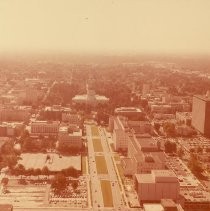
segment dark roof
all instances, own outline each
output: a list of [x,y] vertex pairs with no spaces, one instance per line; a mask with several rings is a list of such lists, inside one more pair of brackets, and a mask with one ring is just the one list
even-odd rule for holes
[[13,210],[13,206],[10,204],[0,204],[0,211],[12,211]]

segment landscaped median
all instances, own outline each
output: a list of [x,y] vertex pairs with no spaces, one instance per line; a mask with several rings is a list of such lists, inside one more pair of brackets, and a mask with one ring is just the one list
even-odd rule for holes
[[104,207],[113,207],[113,199],[112,194],[110,181],[106,180],[102,180],[100,181],[101,183],[101,187],[103,199],[104,205]]
[[102,143],[101,145],[101,141],[98,137],[98,139],[92,139],[94,150],[94,152],[103,152]]
[[106,164],[105,157],[103,156],[95,156],[96,163],[97,173],[100,174],[108,174],[107,165]]
[[86,163],[87,157],[88,156],[82,156],[82,174],[84,175],[88,173],[87,170],[88,170],[87,167]]
[[92,136],[99,136],[99,132],[97,126],[91,126],[91,130]]

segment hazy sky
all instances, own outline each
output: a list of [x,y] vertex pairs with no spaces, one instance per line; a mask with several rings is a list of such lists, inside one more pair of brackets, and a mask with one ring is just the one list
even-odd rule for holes
[[20,51],[49,51],[91,52],[108,52],[110,53],[121,52],[138,53],[136,52],[156,53],[160,52],[167,53],[210,53],[210,0],[0,0],[0,51],[6,51],[11,52]]

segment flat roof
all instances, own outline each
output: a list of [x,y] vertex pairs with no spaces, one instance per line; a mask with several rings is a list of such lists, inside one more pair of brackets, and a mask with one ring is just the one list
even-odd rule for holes
[[[77,95],[72,98],[72,100],[88,100],[88,96],[86,94],[84,95]],[[101,95],[94,95],[96,101],[99,100],[103,100],[107,101],[110,99],[106,97]]]
[[34,121],[30,124],[58,124],[61,122],[57,121]]
[[209,102],[210,101],[210,97],[205,95],[195,95],[192,97],[195,97],[204,101]]
[[3,211],[11,211],[13,207],[13,205],[9,204],[0,204],[0,210]]
[[157,144],[157,140],[153,139],[149,137],[150,138],[144,138],[146,137],[142,138],[137,138],[137,140],[139,144],[141,147],[142,148],[157,148],[158,150]]
[[164,211],[164,209],[162,205],[160,204],[143,204],[144,211]]
[[152,170],[152,174],[156,177],[173,177],[177,178],[175,174],[172,170]]
[[192,112],[175,112],[178,114],[182,116],[191,118],[192,116]]
[[138,183],[155,183],[155,182],[154,178],[152,174],[135,174],[136,180],[137,178]]
[[143,111],[139,108],[135,107],[118,107],[120,108],[116,108],[115,111],[116,112],[141,112]]

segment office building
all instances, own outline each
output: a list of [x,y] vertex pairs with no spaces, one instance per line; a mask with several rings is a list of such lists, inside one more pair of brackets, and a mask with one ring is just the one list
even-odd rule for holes
[[161,151],[160,150],[160,143],[156,140],[151,137],[147,136],[143,137],[138,137],[134,136],[129,138],[128,143],[128,149],[127,158],[122,159],[122,162],[121,162],[124,173],[126,175],[134,176],[134,174],[147,173],[151,173],[151,171],[157,169],[161,170],[165,169],[165,153]]
[[58,143],[59,145],[63,145],[63,144],[68,146],[69,147],[81,149],[82,147],[82,130],[80,128],[76,127],[75,127],[72,129],[66,126],[64,126],[59,128],[58,139],[59,142]]
[[31,107],[23,107],[25,106],[21,107],[22,106],[18,107],[19,106],[15,107],[4,107],[0,108],[0,121],[27,121],[29,119],[30,115],[30,113]]
[[142,120],[144,119],[144,115],[141,109],[136,107],[118,107],[120,108],[116,108],[114,112],[115,114],[115,115],[127,117],[128,119],[137,120]]
[[59,127],[59,122],[57,121],[47,122],[49,121],[35,121],[31,123],[31,135],[33,136],[40,135],[47,136],[52,135],[54,136],[58,135]]
[[210,99],[209,95],[203,96],[198,96],[198,95],[193,97],[192,117],[192,126],[201,133],[207,136],[210,136]]
[[13,205],[9,204],[0,204],[0,211],[13,211]]
[[160,201],[165,198],[174,200],[176,201],[179,197],[179,188],[180,190],[178,179],[174,172],[170,170],[151,170],[153,171],[149,174],[136,174],[135,177],[135,186],[138,196],[139,200],[142,202],[155,202]]

